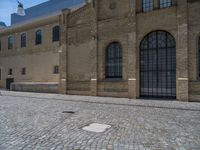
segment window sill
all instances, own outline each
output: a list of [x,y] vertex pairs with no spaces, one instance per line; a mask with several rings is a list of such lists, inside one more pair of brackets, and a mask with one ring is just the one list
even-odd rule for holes
[[101,82],[126,82],[126,80],[118,78],[109,78],[105,79],[100,81]]
[[43,43],[39,44],[35,44],[35,46],[41,46],[42,44]]

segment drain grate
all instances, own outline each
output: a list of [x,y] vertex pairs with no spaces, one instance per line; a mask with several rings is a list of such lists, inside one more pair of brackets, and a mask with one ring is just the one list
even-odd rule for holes
[[76,113],[73,111],[63,111],[62,113],[72,114]]

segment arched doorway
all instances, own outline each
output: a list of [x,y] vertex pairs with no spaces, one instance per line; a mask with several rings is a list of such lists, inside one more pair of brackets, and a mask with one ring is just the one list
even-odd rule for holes
[[176,43],[174,38],[170,33],[163,31],[154,31],[145,36],[140,45],[140,97],[149,98],[166,98],[175,99],[176,97]]

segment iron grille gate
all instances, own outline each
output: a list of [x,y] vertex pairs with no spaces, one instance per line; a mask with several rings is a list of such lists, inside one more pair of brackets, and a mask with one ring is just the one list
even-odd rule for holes
[[167,32],[161,31],[157,31],[149,33],[146,37],[145,37],[141,43],[140,48],[140,96],[146,98],[144,97],[153,98],[166,98],[175,99],[176,97],[176,45],[175,40],[172,35]]

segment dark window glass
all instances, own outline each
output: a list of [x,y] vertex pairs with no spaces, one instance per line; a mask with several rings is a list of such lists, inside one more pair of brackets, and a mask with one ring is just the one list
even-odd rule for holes
[[53,39],[52,40],[53,42],[61,40],[60,39],[60,27],[59,26],[55,26],[53,29],[52,33],[53,33],[52,37]]
[[143,12],[146,12],[154,10],[153,9],[153,0],[142,0],[142,6]]
[[42,44],[42,32],[43,31],[40,30],[36,31],[35,36],[35,44],[37,45]]
[[122,49],[121,45],[117,42],[115,42],[111,44],[107,47],[106,52],[106,78],[122,78]]
[[1,79],[1,68],[0,70],[0,81]]
[[198,74],[200,80],[200,38],[199,36],[198,43],[198,50],[199,60],[198,58],[199,63],[198,61],[199,67],[199,76]]
[[0,41],[0,52],[1,50],[1,39]]
[[58,74],[59,72],[59,66],[54,66],[53,74],[54,72],[54,74]]
[[160,8],[165,8],[173,6],[172,5],[172,0],[160,0]]
[[24,68],[26,67],[22,68],[21,73],[23,75],[27,74],[26,73],[26,68]]
[[14,40],[13,42],[13,38],[14,37],[10,36],[8,38],[8,49],[12,49],[13,48],[13,44]]
[[21,48],[26,47],[26,33],[22,33],[21,36]]
[[9,67],[8,74],[8,75],[12,75],[13,74],[13,70],[10,68]]
[[141,43],[140,48],[140,96],[143,97],[174,98],[176,98],[176,44],[175,39],[170,33],[163,31],[154,31],[145,36]]

